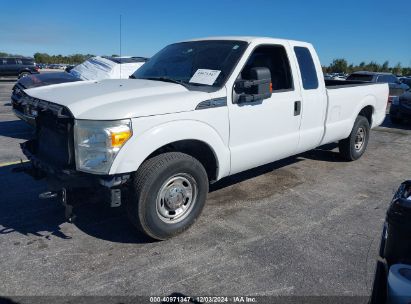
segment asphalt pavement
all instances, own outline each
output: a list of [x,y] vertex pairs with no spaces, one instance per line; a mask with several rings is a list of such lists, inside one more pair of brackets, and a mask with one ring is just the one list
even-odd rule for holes
[[76,209],[77,221],[73,224],[65,222],[63,208],[54,200],[38,200],[38,194],[46,189],[44,181],[36,181],[23,173],[14,173],[15,163],[25,159],[18,146],[30,136],[32,129],[12,114],[9,98],[13,82],[1,81],[0,87],[0,296],[30,295],[166,295],[176,292],[193,295],[369,295],[383,220],[393,192],[403,180],[411,178],[410,154],[411,142],[411,125],[394,126],[387,121],[380,127],[373,131],[366,154],[359,161],[347,162],[340,160],[334,144],[233,176],[213,185],[201,217],[189,231],[168,241],[154,242],[135,232],[126,219],[123,208],[115,209],[89,202]]

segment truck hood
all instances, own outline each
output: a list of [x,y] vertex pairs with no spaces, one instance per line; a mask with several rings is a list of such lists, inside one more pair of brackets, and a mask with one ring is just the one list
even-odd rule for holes
[[111,120],[164,114],[190,111],[194,110],[199,103],[210,98],[208,93],[188,90],[184,86],[177,84],[159,81],[136,79],[109,79],[100,81],[82,81],[52,85],[24,90],[29,96],[65,106],[70,110],[74,117],[79,119],[102,120]]

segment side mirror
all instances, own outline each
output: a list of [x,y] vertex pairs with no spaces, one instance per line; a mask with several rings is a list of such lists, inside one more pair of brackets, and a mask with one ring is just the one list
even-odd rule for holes
[[247,77],[250,80],[240,80],[236,81],[235,86],[235,90],[238,95],[234,100],[235,103],[240,103],[251,102],[266,99],[271,97],[272,93],[271,73],[269,69],[265,67],[254,67],[249,70]]

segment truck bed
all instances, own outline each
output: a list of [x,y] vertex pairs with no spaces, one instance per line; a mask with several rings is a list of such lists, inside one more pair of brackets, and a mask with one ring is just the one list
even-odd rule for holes
[[322,141],[322,144],[333,142],[348,137],[357,116],[366,105],[370,105],[370,109],[372,112],[372,119],[369,127],[373,128],[381,124],[385,117],[386,106],[388,99],[388,85],[385,83],[376,83],[356,81],[325,80],[325,82],[328,100],[328,104],[325,125],[325,134]]

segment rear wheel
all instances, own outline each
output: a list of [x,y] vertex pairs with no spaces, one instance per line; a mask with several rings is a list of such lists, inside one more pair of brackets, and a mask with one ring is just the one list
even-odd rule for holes
[[163,240],[170,238],[188,229],[196,220],[203,209],[208,191],[208,179],[206,171],[199,161],[189,155],[177,152],[171,152],[158,155],[144,162],[134,176],[129,197],[127,203],[127,209],[129,218],[136,228],[137,228],[154,239]]
[[21,72],[18,77],[18,79],[25,77],[31,74],[28,72]]
[[368,144],[369,137],[370,131],[370,126],[368,120],[363,116],[358,116],[355,122],[352,130],[349,137],[340,141],[339,142],[339,150],[342,157],[347,160],[351,161],[359,159],[364,153]]

